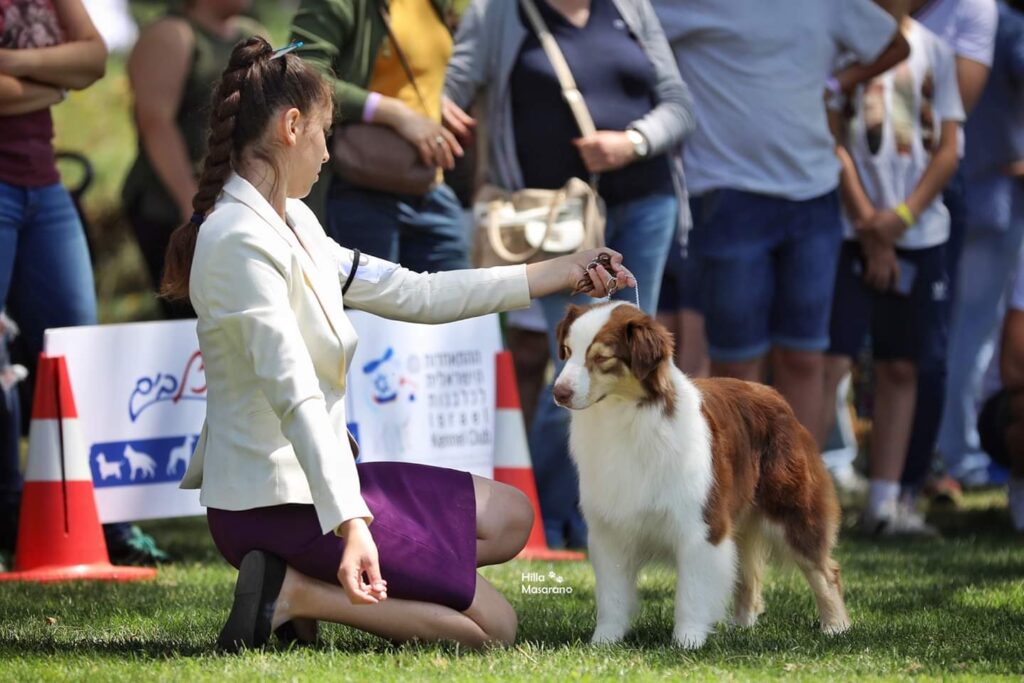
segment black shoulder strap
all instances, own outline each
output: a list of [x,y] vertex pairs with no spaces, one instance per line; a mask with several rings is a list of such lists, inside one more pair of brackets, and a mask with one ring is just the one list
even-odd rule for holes
[[361,254],[360,249],[353,249],[353,263],[352,268],[343,286],[342,291],[343,296],[346,294],[354,278],[360,264]]

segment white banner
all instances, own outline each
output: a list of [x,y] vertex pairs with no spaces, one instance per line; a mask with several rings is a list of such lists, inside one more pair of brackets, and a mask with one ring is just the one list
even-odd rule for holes
[[174,321],[55,329],[46,331],[44,346],[47,355],[65,355],[93,478],[98,509],[103,523],[204,514],[197,492],[178,489],[206,414],[206,380],[195,331],[195,321]]
[[360,461],[387,460],[423,463],[464,470],[489,478],[493,473],[495,385],[495,354],[502,349],[498,316],[487,316],[444,325],[428,325],[387,321],[358,311],[348,313],[361,338],[348,377],[346,397],[349,426],[361,446]]
[[[102,522],[114,522],[204,514],[196,492],[178,489],[206,414],[206,381],[193,320],[49,329],[43,342],[46,354],[66,357]],[[495,354],[502,348],[497,315],[438,326],[401,323],[354,311],[348,312],[361,340],[348,377],[347,404],[350,427],[361,445],[360,461],[397,460],[457,468],[488,476],[492,474],[495,394]]]

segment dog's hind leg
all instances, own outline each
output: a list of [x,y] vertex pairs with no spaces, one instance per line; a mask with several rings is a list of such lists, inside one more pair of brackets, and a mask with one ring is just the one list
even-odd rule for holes
[[702,538],[686,545],[678,551],[677,566],[677,582],[675,602],[675,624],[673,638],[678,646],[688,649],[696,649],[703,645],[708,635],[717,623],[725,619],[736,576],[736,546],[729,537],[714,545]]
[[746,522],[736,538],[738,561],[738,579],[734,595],[734,623],[741,627],[753,627],[764,610],[764,604],[762,594],[762,581],[765,564],[770,545],[764,535],[761,519],[756,516]]
[[829,557],[822,562],[816,562],[798,556],[797,561],[815,596],[819,612],[821,630],[826,634],[835,635],[845,632],[851,625],[842,595],[839,564]]
[[836,531],[831,520],[818,520],[816,524],[802,521],[785,524],[785,540],[792,553],[793,558],[803,573],[815,597],[819,613],[821,630],[832,636],[846,631],[851,625],[843,599],[839,565],[830,555]]

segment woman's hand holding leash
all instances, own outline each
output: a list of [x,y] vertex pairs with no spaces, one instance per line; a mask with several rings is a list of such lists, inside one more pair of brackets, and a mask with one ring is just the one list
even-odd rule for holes
[[346,540],[338,575],[338,579],[353,604],[375,604],[387,598],[387,582],[381,577],[377,548],[365,520],[361,518],[354,518],[343,523],[339,528],[339,534]]
[[609,248],[597,248],[583,251],[528,265],[527,270],[531,298],[537,298],[570,288],[575,293],[586,293],[595,298],[603,298],[627,287],[636,287],[636,281],[631,272],[622,265],[623,258],[621,254]]

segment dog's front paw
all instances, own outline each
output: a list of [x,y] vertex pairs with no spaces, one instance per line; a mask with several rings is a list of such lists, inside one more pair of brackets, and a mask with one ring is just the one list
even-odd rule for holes
[[611,624],[598,624],[591,639],[591,645],[605,645],[614,644],[622,641],[627,631],[627,627]]
[[699,649],[705,644],[708,633],[707,629],[694,626],[678,626],[674,629],[673,636],[673,640],[678,647],[689,650]]

